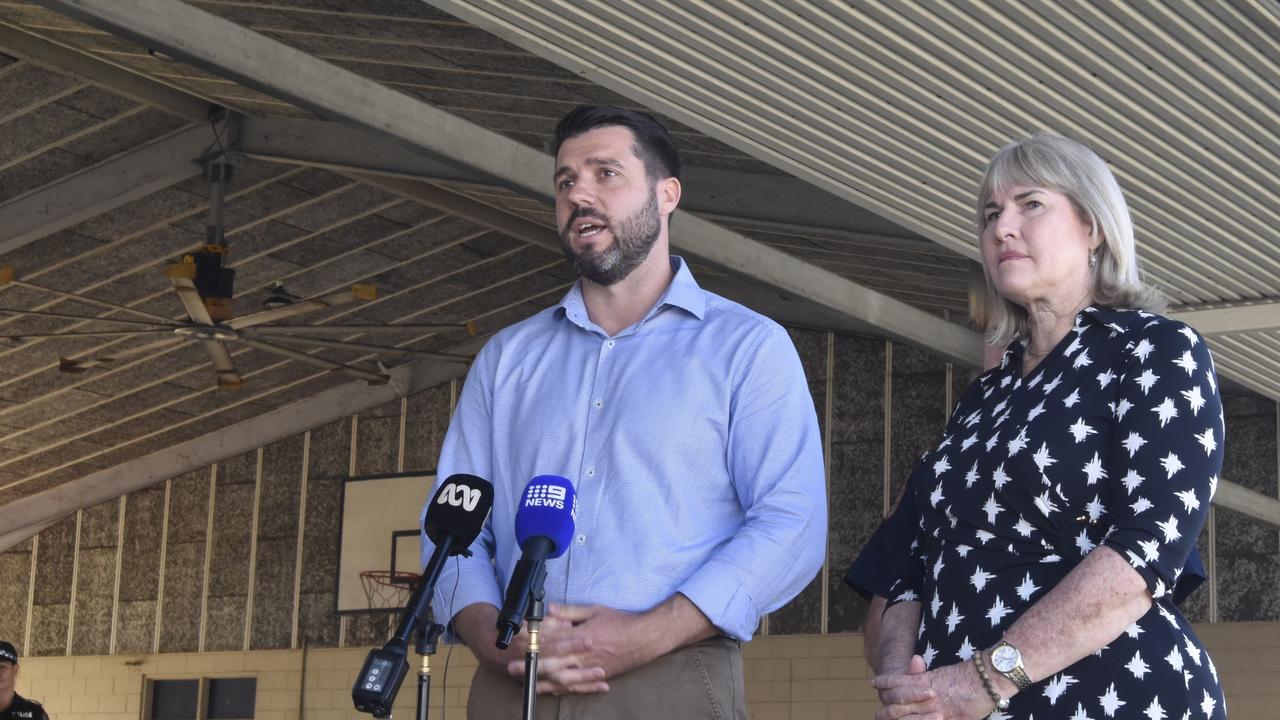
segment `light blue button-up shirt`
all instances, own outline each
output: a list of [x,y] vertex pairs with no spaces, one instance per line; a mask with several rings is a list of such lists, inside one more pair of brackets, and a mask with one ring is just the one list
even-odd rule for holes
[[469,472],[494,482],[494,510],[470,557],[449,562],[439,580],[433,605],[441,621],[474,602],[502,606],[502,595],[521,553],[513,535],[516,509],[526,483],[540,473],[567,476],[577,489],[579,508],[573,542],[564,556],[547,562],[547,601],[603,605],[626,611],[646,611],[678,592],[687,596],[724,634],[750,640],[761,615],[785,604],[812,579],[823,561],[827,520],[823,458],[814,406],[797,353],[785,330],[768,318],[699,288],[683,260],[672,258],[675,276],[668,290],[641,321],[611,337],[589,319],[579,283],[557,305],[500,332],[482,349],[469,373],[440,455],[438,478]]

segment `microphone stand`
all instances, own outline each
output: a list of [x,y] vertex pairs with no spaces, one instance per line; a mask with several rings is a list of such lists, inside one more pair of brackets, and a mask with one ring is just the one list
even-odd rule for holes
[[530,599],[525,617],[528,631],[528,642],[526,650],[526,667],[524,681],[524,707],[523,720],[534,720],[536,699],[537,667],[540,650],[539,641],[540,624],[544,613],[544,594],[545,567],[540,565],[537,570],[529,594]]
[[407,658],[409,638],[425,625],[433,625],[428,614],[433,590],[456,541],[453,536],[445,535],[436,546],[419,582],[410,598],[394,635],[383,647],[370,651],[353,687],[352,696],[356,710],[369,713],[378,718],[391,717],[393,703],[409,667]]
[[417,626],[415,633],[415,650],[421,658],[421,665],[418,672],[418,689],[416,715],[417,720],[427,720],[427,714],[429,709],[430,687],[430,656],[435,654],[437,650],[437,640],[444,630],[442,625],[432,622],[426,622]]

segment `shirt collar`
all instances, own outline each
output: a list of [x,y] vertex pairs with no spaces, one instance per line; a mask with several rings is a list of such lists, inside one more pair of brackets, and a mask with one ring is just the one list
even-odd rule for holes
[[1136,322],[1144,317],[1151,317],[1148,313],[1140,311],[1116,309],[1100,305],[1092,305],[1081,310],[1076,319],[1076,326],[1080,327],[1090,321],[1116,332],[1125,332]]
[[[700,320],[704,317],[706,310],[706,295],[694,278],[686,262],[680,256],[671,256],[670,261],[675,274],[667,289],[645,316],[640,325],[647,321],[667,306],[680,308]],[[582,280],[580,277],[556,306],[557,315],[567,318],[582,328],[591,329],[591,325],[582,294]]]
[[706,294],[697,283],[689,269],[688,265],[680,256],[671,256],[671,262],[672,268],[675,272],[674,278],[661,299],[656,303],[655,308],[660,308],[667,305],[681,308],[700,320],[704,317],[706,310]]
[[[1078,330],[1084,327],[1086,323],[1092,323],[1109,329],[1115,332],[1125,332],[1133,322],[1147,314],[1140,311],[1120,310],[1100,305],[1090,305],[1079,311],[1075,319],[1074,326]],[[1025,352],[1025,339],[1020,339],[1010,343],[1003,354],[999,368],[1004,369],[1012,365],[1014,358],[1019,357]]]

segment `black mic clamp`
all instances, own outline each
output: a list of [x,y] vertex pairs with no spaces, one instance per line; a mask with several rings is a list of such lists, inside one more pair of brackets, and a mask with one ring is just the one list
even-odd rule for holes
[[[531,567],[527,570],[531,575],[528,580],[524,596],[521,602],[514,606],[514,612],[502,615],[498,621],[498,632],[495,644],[498,649],[506,649],[510,644],[515,634],[519,632],[521,624],[527,617],[527,610],[535,603],[540,605],[544,595],[544,585],[546,573],[545,563],[528,563]],[[521,574],[521,569],[518,565],[517,575]],[[518,580],[512,587],[519,586]]]

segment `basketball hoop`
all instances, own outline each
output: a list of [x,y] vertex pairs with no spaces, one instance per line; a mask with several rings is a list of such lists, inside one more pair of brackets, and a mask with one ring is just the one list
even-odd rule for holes
[[404,608],[419,579],[419,574],[406,571],[378,570],[367,570],[359,573],[370,610],[384,609],[389,610]]

